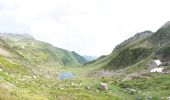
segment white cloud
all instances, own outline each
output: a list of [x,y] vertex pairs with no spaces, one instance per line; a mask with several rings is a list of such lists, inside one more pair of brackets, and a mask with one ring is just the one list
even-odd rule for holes
[[[0,28],[0,31],[7,31],[11,32],[9,27],[16,26],[14,32],[29,32],[38,39],[44,41],[49,42],[58,47],[64,48],[69,50],[73,50],[81,54],[92,55],[98,55],[107,54],[111,52],[116,45],[129,37],[133,35],[137,32],[142,31],[149,29],[155,31],[164,23],[170,19],[170,14],[168,13],[170,8],[169,4],[169,0],[0,0],[0,26],[3,26],[5,29]],[[5,21],[6,23],[12,20],[16,20],[4,26]],[[23,29],[22,26],[26,26]]]

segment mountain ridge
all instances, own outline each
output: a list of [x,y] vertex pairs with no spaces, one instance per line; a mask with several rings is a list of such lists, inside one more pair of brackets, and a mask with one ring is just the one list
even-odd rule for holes
[[[148,30],[146,31],[137,33],[132,37],[126,40],[118,45],[113,49],[112,53],[99,60],[95,60],[95,62],[89,64],[88,66],[92,65],[101,66],[100,68],[108,68],[114,70],[123,69],[121,68],[126,68],[135,64],[151,56],[154,58],[158,58],[159,59],[164,57],[159,57],[166,54],[165,53],[165,48],[167,53],[169,49],[167,48],[170,43],[170,24],[169,20],[168,22],[161,26],[156,32],[152,32]],[[161,47],[162,49],[163,47],[162,54],[160,54]],[[156,52],[160,52],[158,57],[157,55],[158,53]],[[165,59],[169,59],[170,57],[169,57]]]
[[[61,66],[79,66],[85,63],[86,63],[86,61],[83,57],[78,54],[74,52],[74,53],[70,51],[59,48],[52,45],[48,43],[36,40],[31,36],[28,34],[16,34],[4,33],[0,34],[2,39],[7,46],[8,44],[10,48],[14,48],[17,53],[21,55],[26,59],[31,62],[33,62],[39,64],[46,63],[42,61],[44,60],[43,59],[49,61],[50,58],[53,64],[54,62],[54,66],[58,65]],[[56,60],[56,65],[55,63]]]

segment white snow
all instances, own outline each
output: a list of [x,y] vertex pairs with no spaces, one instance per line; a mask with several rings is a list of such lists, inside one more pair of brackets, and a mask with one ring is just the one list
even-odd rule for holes
[[150,71],[151,72],[160,72],[161,73],[162,72],[164,68],[155,68]]
[[158,60],[153,61],[159,66],[162,62],[158,59]]

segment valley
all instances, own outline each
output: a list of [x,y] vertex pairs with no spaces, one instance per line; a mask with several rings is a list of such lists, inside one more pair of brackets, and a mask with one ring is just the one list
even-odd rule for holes
[[[111,54],[102,56],[97,59],[88,61],[85,58],[74,51],[70,51],[58,48],[48,43],[43,42],[35,39],[31,36],[27,34],[20,34],[0,33],[0,100],[170,100],[170,46],[169,48],[170,40],[170,22],[168,22],[155,32],[147,31],[141,32],[123,42],[114,48]],[[155,68],[162,68],[162,71],[150,71]]]

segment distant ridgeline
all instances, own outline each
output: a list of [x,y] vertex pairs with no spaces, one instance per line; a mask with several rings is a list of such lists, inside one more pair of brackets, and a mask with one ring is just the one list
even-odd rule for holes
[[75,52],[68,51],[60,48],[54,47],[53,45],[40,41],[36,40],[31,36],[28,34],[16,34],[4,33],[0,33],[0,52],[1,50],[0,56],[4,56],[13,58],[15,57],[19,59],[25,60],[28,64],[29,63],[37,65],[46,65],[56,67],[73,67],[80,66],[85,63],[87,62],[85,58]]
[[91,65],[100,66],[106,69],[113,69],[115,70],[125,68],[129,66],[138,66],[142,64],[143,61],[144,66],[147,66],[147,63],[153,59],[159,59],[166,62],[170,61],[170,22],[168,22],[165,24],[155,32],[152,32],[148,30],[143,32],[138,33],[132,37],[115,47],[112,53],[93,62],[94,63],[89,63],[88,67],[89,66]]

